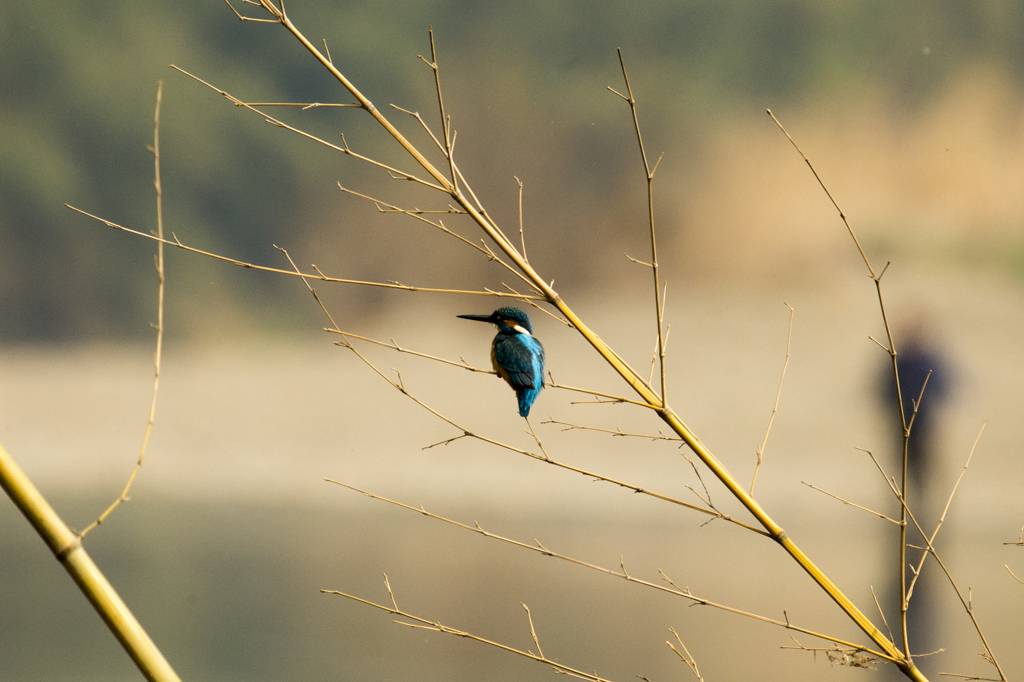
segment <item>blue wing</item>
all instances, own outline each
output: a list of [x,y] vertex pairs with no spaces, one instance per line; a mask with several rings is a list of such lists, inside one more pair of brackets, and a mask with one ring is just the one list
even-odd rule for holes
[[520,416],[527,417],[531,407],[543,386],[543,379],[545,359],[543,348],[534,337],[522,334],[500,335],[495,340],[492,351],[495,368],[499,375],[517,392]]

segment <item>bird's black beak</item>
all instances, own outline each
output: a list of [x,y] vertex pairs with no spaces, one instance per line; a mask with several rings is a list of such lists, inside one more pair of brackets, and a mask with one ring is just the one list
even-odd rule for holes
[[493,314],[489,315],[458,315],[457,317],[459,318],[478,321],[490,323],[494,323],[495,321]]

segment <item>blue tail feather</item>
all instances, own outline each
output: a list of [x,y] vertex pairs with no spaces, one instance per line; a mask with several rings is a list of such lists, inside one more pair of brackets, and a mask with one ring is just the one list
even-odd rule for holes
[[539,394],[542,387],[519,389],[516,391],[518,399],[519,414],[522,418],[528,416],[532,405]]

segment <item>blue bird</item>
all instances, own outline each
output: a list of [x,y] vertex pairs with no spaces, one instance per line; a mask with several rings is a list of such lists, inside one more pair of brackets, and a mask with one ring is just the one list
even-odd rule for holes
[[532,335],[533,330],[529,315],[516,307],[502,307],[488,315],[459,315],[460,318],[491,323],[497,326],[498,332],[493,341],[491,352],[492,365],[498,376],[506,381],[517,394],[520,417],[527,417],[531,407],[543,387],[543,379],[545,363],[544,351],[540,342]]

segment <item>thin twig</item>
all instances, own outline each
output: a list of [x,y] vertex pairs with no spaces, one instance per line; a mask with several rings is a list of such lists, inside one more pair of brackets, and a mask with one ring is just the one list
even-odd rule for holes
[[392,621],[397,624],[445,633],[479,642],[553,667],[556,671],[593,682],[610,682],[594,674],[589,674],[565,665],[554,660],[547,659],[543,655],[521,650],[463,631],[446,626],[437,621],[428,620],[400,610],[395,607],[388,607],[341,591],[322,589],[320,593],[338,595],[364,604],[414,622]]
[[525,262],[529,262],[527,255],[525,244],[525,239],[523,225],[523,183],[518,177],[514,176],[519,188],[518,199],[519,203],[518,207],[519,223],[519,229],[521,240],[522,255]]
[[[254,18],[242,15],[232,6],[229,0],[225,0],[226,3],[239,20],[246,22],[246,21],[260,23],[281,23],[280,19],[266,19]],[[250,3],[253,4],[260,4],[258,3]]]
[[[652,356],[651,366],[647,381],[647,385],[651,385],[653,381],[653,375],[656,364],[659,357],[659,351],[663,346],[666,350],[671,328],[671,325],[667,325],[664,336],[658,335],[655,340]],[[665,295],[667,292],[667,282],[663,288],[663,304]]]
[[913,410],[911,418],[907,424],[907,428],[908,432],[912,429],[913,423],[919,411],[919,410],[927,384],[932,374],[933,370],[929,369],[922,384],[917,401],[913,401]]
[[165,282],[161,176],[159,139],[160,111],[162,99],[162,79],[158,84],[154,120],[154,141],[150,149],[154,157],[154,186],[156,198],[157,238],[157,253],[154,263],[159,282],[158,291],[157,331],[156,348],[154,354],[154,378],[149,416],[138,459],[120,495],[95,520],[78,534],[83,538],[91,531],[102,524],[119,505],[130,500],[129,492],[143,464],[154,423],[161,368],[163,334],[164,330],[164,310]]
[[1019,583],[1024,584],[1024,580],[1022,580],[1016,576],[1013,571],[1009,568],[1007,564],[1004,564],[1004,567],[1015,580]]
[[537,648],[539,656],[543,658],[544,655],[540,645],[532,619],[532,615],[528,606],[524,603],[520,602],[527,614],[530,627],[531,634]]
[[399,352],[450,365],[473,372],[488,374],[495,374],[493,369],[482,368],[473,366],[464,361],[459,362],[439,357],[405,348],[397,344],[393,338],[390,342],[384,342],[368,337],[332,328],[325,328],[325,331],[343,336],[343,337],[356,339],[394,350]]
[[304,110],[315,108],[362,108],[362,105],[358,103],[319,103],[321,102],[307,103],[277,102],[249,102],[248,105],[252,107],[267,107],[271,106],[282,107],[298,107]]
[[633,257],[626,253],[622,253],[626,258],[632,262],[638,264],[648,267],[653,267],[652,264]]
[[390,106],[395,109],[411,116],[418,120],[425,131],[435,143],[439,150],[447,157],[447,151],[445,147],[437,138],[419,113],[410,111],[392,103]]
[[768,114],[786,136],[789,140],[794,148],[803,159],[825,193],[833,205],[836,209],[847,228],[850,235],[858,249],[873,279],[876,279],[875,272],[870,263],[866,254],[845,215],[809,160],[785,128],[774,115],[770,109],[766,109]]
[[567,427],[561,431],[580,430],[591,431],[610,434],[613,436],[624,437],[633,437],[651,440],[651,441],[664,440],[669,441],[682,442],[680,438],[676,437],[671,437],[659,432],[659,435],[645,434],[640,434],[625,432],[618,428],[613,430],[574,424],[552,419],[541,423],[561,425]]
[[[930,546],[934,545],[935,540],[938,533],[944,522],[952,501],[961,481],[967,470],[983,431],[989,420],[985,420],[980,428],[966,461],[951,491],[939,520],[931,536],[927,541]],[[916,582],[920,576],[923,566],[928,555],[926,550],[922,555],[907,593],[907,601],[909,602]]]
[[675,645],[668,641],[666,643],[679,657],[687,666],[700,682],[704,682],[703,678],[700,674],[695,660],[690,653],[674,628],[670,627],[669,629],[682,651],[678,650]]
[[712,503],[710,493],[695,462],[688,456],[684,454],[683,456],[686,461],[690,464],[703,488],[706,497],[701,497],[691,486],[686,486],[696,495],[706,503],[708,507],[717,511],[717,507]]
[[881,607],[874,590],[873,586],[869,586],[872,594],[873,599],[880,616],[882,619],[888,633],[890,642],[895,642],[895,640],[891,630],[888,624],[883,610]]
[[528,427],[528,432],[534,439],[543,456],[546,461],[552,461],[544,446],[542,441],[535,431],[528,417],[528,416],[524,418]]
[[653,168],[649,164],[639,125],[635,98],[633,94],[624,61],[621,48],[617,51],[628,96],[624,96],[610,87],[608,89],[626,101],[630,107],[647,183],[648,212],[651,249],[651,264],[656,306],[656,316],[658,335],[658,355],[660,362],[661,400],[663,405],[667,405],[667,393],[665,363],[664,312],[657,254],[653,186],[654,175],[664,153],[658,159]]
[[397,612],[398,609],[397,602],[392,589],[390,585],[389,579],[386,573],[383,574],[384,582],[385,586],[391,598],[394,607]]
[[770,432],[778,408],[785,376],[790,358],[790,354],[793,322],[795,311],[787,302],[784,302],[790,313],[787,341],[787,346],[785,359],[774,405],[761,446],[756,450],[757,460],[750,488],[750,494],[754,495],[754,489]]
[[523,294],[516,294],[486,290],[480,291],[434,288],[405,285],[397,282],[374,282],[332,277],[321,274],[313,274],[259,265],[205,251],[182,243],[176,236],[171,240],[128,228],[65,203],[65,207],[103,223],[109,227],[207,257],[227,262],[240,267],[266,272],[332,283],[352,284],[413,292],[437,293],[537,300],[543,300],[543,297]]
[[437,97],[441,119],[445,148],[445,155],[449,162],[453,187],[457,191],[458,187],[457,176],[454,165],[453,154],[454,139],[451,134],[450,123],[450,118],[446,115],[443,100],[435,49],[432,26],[428,29],[431,52],[431,61],[427,62],[420,54],[420,58],[432,69],[435,80]]
[[441,192],[448,193],[448,189],[444,186],[434,183],[365,156],[351,150],[342,134],[342,146],[335,145],[323,139],[288,124],[255,108],[255,105],[242,101],[229,93],[172,64],[172,68],[204,85],[222,96],[236,106],[245,108],[261,116],[269,123],[277,127],[284,129],[341,153],[348,155],[363,161],[386,171],[396,178],[411,181]]
[[896,525],[900,525],[900,522],[881,513],[854,503],[809,483],[802,481],[803,484],[841,502],[846,505],[852,506],[879,517]]

